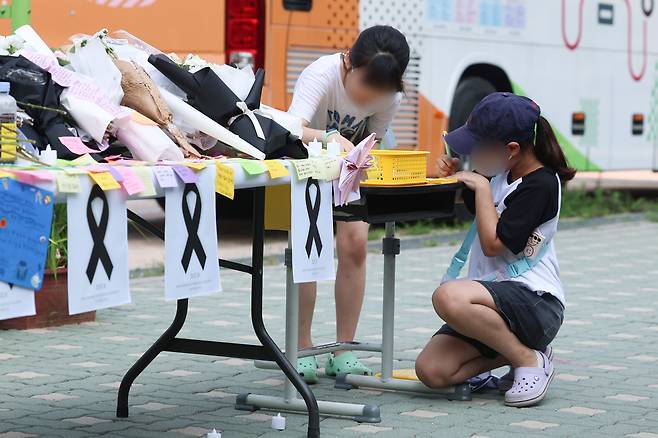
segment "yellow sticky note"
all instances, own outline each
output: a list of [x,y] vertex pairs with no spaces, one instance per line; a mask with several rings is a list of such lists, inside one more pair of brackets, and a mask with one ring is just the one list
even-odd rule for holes
[[62,193],[78,193],[80,190],[80,184],[79,177],[75,175],[70,175],[64,172],[56,172],[56,182],[58,191]]
[[66,167],[62,170],[68,175],[83,175],[87,173],[87,171],[83,169],[75,167]]
[[289,175],[288,169],[284,165],[278,161],[274,160],[266,160],[262,162],[266,167],[270,175],[270,178],[274,179],[285,176]]
[[153,182],[152,170],[148,167],[142,166],[135,166],[130,168],[137,176],[142,182],[144,186],[144,191],[140,192],[140,196],[146,197],[155,196],[156,192]]
[[181,163],[195,170],[203,170],[206,166],[207,168],[207,163],[203,162],[186,162],[188,161]]
[[104,191],[116,189],[120,188],[119,184],[109,172],[92,172],[88,174],[100,187]]
[[14,178],[14,175],[11,173],[3,171],[0,170],[0,178]]
[[71,163],[75,164],[76,165],[84,165],[97,164],[97,163],[89,154],[85,154],[71,161]]
[[216,192],[230,199],[234,199],[234,170],[232,167],[216,162]]

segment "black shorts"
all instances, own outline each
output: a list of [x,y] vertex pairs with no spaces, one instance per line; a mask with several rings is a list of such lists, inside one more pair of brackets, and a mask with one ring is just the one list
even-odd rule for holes
[[[549,293],[544,293],[540,295],[522,283],[514,281],[491,282],[487,281],[478,281],[490,292],[498,312],[511,330],[525,346],[542,352],[555,337],[563,321],[564,306],[556,297]],[[445,323],[436,334],[444,334],[457,337],[471,344],[485,357],[494,358],[498,356],[497,352],[479,341],[461,334]]]

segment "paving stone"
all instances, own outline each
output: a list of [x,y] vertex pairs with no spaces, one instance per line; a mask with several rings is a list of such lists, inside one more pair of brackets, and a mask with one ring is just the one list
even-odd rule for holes
[[[358,424],[347,418],[321,418],[322,437],[378,436],[399,438],[416,437],[462,437],[595,436],[656,438],[658,402],[655,371],[658,355],[650,347],[658,342],[658,259],[658,241],[658,224],[643,222],[561,231],[556,239],[567,295],[566,322],[553,342],[557,375],[541,405],[526,409],[506,408],[497,390],[475,395],[470,402],[448,401],[442,396],[405,394],[364,387],[350,391],[336,390],[330,378],[311,387],[318,400],[377,405],[381,410],[381,424]],[[162,299],[162,278],[131,279],[134,304],[97,312],[97,323],[42,330],[1,332],[0,364],[0,438],[11,432],[58,438],[114,437],[147,438],[203,436],[213,427],[224,432],[224,437],[262,437],[305,436],[306,417],[286,412],[287,428],[283,434],[269,429],[272,412],[264,410],[251,413],[234,410],[236,394],[248,393],[281,396],[284,379],[280,372],[255,368],[250,360],[165,353],[158,356],[132,386],[129,399],[130,417],[115,419],[116,391],[126,371],[171,323],[175,305]],[[397,260],[396,369],[414,368],[412,362],[441,323],[428,301],[455,249],[455,245],[405,250]],[[192,310],[180,337],[255,343],[250,317],[248,280],[243,274],[222,270],[224,293],[190,300]],[[380,341],[382,261],[380,254],[368,254],[367,290],[357,339]],[[280,266],[265,267],[265,313],[270,334],[282,347],[284,339],[285,273]],[[320,283],[313,332],[316,342],[329,342],[335,340],[335,312],[331,282]],[[645,276],[621,276],[613,265],[635,260]],[[378,372],[380,368],[380,354],[359,351],[356,355]],[[317,357],[324,366],[325,357]]]

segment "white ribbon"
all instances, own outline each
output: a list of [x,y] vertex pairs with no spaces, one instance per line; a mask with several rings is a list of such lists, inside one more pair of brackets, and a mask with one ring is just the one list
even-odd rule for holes
[[[245,116],[246,116],[250,119],[254,127],[257,136],[261,139],[265,140],[265,136],[262,128],[255,114],[254,110],[249,109],[246,103],[242,101],[236,103],[237,108],[239,108]],[[230,122],[231,124],[235,118]]]

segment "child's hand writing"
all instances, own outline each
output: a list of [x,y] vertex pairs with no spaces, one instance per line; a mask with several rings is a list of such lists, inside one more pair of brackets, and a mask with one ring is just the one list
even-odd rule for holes
[[474,172],[468,171],[460,171],[456,173],[455,172],[454,177],[465,184],[469,189],[476,191],[484,187],[487,188],[489,187],[489,181],[483,176]]
[[457,158],[453,158],[447,155],[443,155],[438,161],[438,177],[448,177],[453,175],[459,170],[460,160]]

